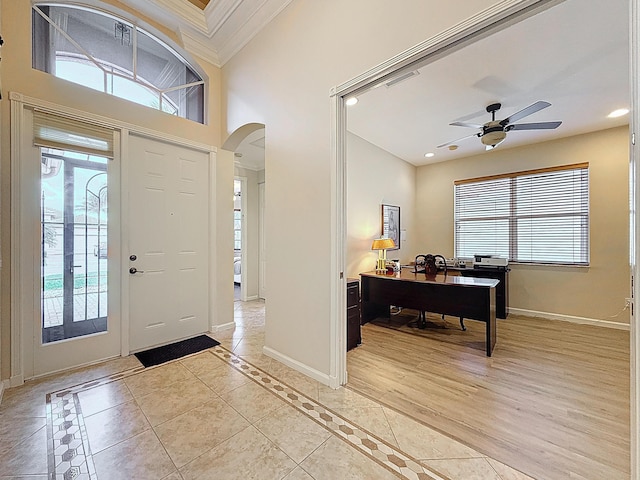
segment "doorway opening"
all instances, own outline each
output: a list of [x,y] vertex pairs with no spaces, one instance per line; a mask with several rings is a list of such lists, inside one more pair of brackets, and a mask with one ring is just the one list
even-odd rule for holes
[[[335,156],[338,160],[337,169],[339,173],[337,184],[339,192],[338,199],[338,213],[335,214],[339,221],[341,220],[339,212],[344,209],[344,204],[341,199],[346,198],[346,187],[343,186],[346,184],[346,156],[345,151],[349,151],[348,149],[353,147],[353,142],[349,144],[349,140],[348,136],[352,133],[356,134],[361,138],[367,138],[362,132],[351,128],[353,127],[351,120],[355,119],[356,114],[355,111],[350,110],[348,115],[350,120],[349,129],[346,128],[346,114],[343,107],[345,98],[349,96],[366,92],[370,96],[374,86],[385,83],[380,79],[382,78],[386,79],[388,83],[392,83],[394,79],[398,79],[402,78],[402,74],[407,72],[401,69],[408,65],[412,70],[410,71],[419,71],[418,68],[423,65],[421,62],[430,57],[437,59],[439,62],[446,54],[448,49],[454,52],[456,47],[461,47],[464,42],[458,41],[459,42],[456,46],[456,42],[445,42],[439,50],[435,44],[424,45],[430,49],[425,48],[425,58],[411,58],[408,53],[403,59],[399,56],[393,59],[395,63],[395,67],[389,67],[390,62],[386,64],[382,64],[376,71],[372,71],[353,80],[352,84],[345,84],[342,90],[339,86],[337,90],[342,96],[342,98],[338,99],[334,105],[336,107],[335,111],[334,126],[335,127],[334,136],[338,145],[336,148]],[[345,243],[354,236],[344,235],[339,237],[337,249],[339,253],[337,257],[338,263],[338,273],[341,273],[343,268],[347,269],[347,275],[349,275],[349,266],[355,264],[360,260],[370,265],[373,263],[370,258],[366,258],[365,255],[372,256],[372,254],[368,252],[362,254],[362,259],[356,258],[347,258],[346,261],[341,261],[340,254],[344,254],[348,247]],[[339,297],[336,303],[340,310],[335,317],[341,319],[338,323],[336,331],[341,333],[346,331],[346,323],[343,319],[347,316],[343,313],[347,310],[340,302]],[[461,142],[462,147],[448,150],[450,152],[454,150],[460,153],[463,148],[477,148],[481,142],[476,143],[469,141]],[[338,376],[341,372],[341,358],[339,357],[345,354],[341,352],[337,352],[335,359],[338,366]],[[471,118],[464,119],[461,117],[456,117],[455,115],[451,115],[449,121],[455,120],[460,123],[473,119]],[[398,85],[392,88],[398,89],[408,85],[412,82],[418,81],[414,75],[412,80],[405,82],[404,80],[402,85]],[[431,128],[425,128],[425,122],[417,122],[413,118],[414,124],[419,125],[421,130],[426,131],[431,131]],[[374,95],[381,95],[384,93],[388,93],[389,90],[385,89],[376,89]],[[442,97],[442,91],[435,88],[435,96]],[[346,223],[341,226],[339,222],[337,227],[345,229],[351,228],[351,225],[347,226]],[[479,85],[489,86],[489,82],[488,81],[484,83],[479,82],[473,86],[481,86]],[[631,322],[632,333],[636,327],[634,325],[635,321],[632,315]],[[357,380],[350,370],[349,375],[349,380]],[[631,361],[633,378],[636,378],[633,374],[634,362],[633,355]],[[368,105],[374,105],[370,97],[367,97]],[[345,295],[341,293],[347,289],[341,288],[337,295]],[[438,213],[439,217],[431,217],[434,218],[440,218],[444,216],[440,210]],[[444,150],[433,150],[440,153],[442,159]],[[373,180],[375,184],[375,179],[368,177],[367,180],[370,184]],[[475,35],[472,31],[467,38],[471,39]],[[432,83],[434,83],[434,77],[428,77],[428,80]],[[501,77],[490,77],[485,80],[494,80]],[[373,201],[369,201],[369,204],[373,204],[375,206],[377,202],[373,198]],[[376,216],[375,220],[379,221],[378,212],[373,212]],[[434,148],[440,142],[439,140],[433,142]],[[632,155],[631,161],[632,169],[633,171],[634,160]],[[536,2],[542,5],[549,4],[549,2]],[[502,20],[498,19],[494,26],[499,26],[500,21]],[[377,191],[375,192],[378,197],[382,196],[381,192]],[[449,140],[452,138],[456,138],[455,134],[453,137],[446,138],[441,141]],[[341,341],[333,342],[336,345],[341,346]],[[358,197],[358,201],[362,204],[364,199]],[[438,117],[437,121],[443,123],[441,117]],[[367,160],[371,163],[371,156],[367,156]],[[340,381],[346,382],[346,373],[344,379],[340,379]],[[444,417],[438,411],[439,419]],[[428,76],[424,74],[424,70],[423,72],[422,78],[426,78]],[[476,135],[468,135],[469,140]],[[365,191],[365,189],[360,189],[358,193]],[[522,14],[526,15],[527,13],[524,9]],[[485,48],[484,51],[489,51],[492,49]],[[465,62],[457,62],[462,66]],[[462,114],[467,112],[461,111],[457,114]],[[378,142],[371,142],[377,145],[381,144]],[[537,43],[535,48],[539,49],[539,45]],[[471,77],[465,76],[466,81]],[[638,335],[632,335],[632,342],[634,341],[633,337]],[[581,23],[584,23],[584,19],[581,18]],[[457,140],[462,140],[468,137],[464,137]],[[633,237],[630,242],[633,246]],[[436,54],[431,54],[428,52],[436,52]],[[423,205],[428,203],[425,199]],[[490,86],[495,86],[495,81]],[[430,105],[436,104],[435,102],[431,102]],[[533,89],[525,89],[527,92]],[[523,102],[523,106],[529,104]],[[621,295],[625,295],[621,289]],[[632,449],[638,449],[632,445]],[[482,39],[481,33],[478,38]],[[356,83],[362,81],[361,85]],[[387,102],[390,104],[394,104],[394,102]],[[361,114],[363,118],[367,115]],[[400,378],[406,378],[401,375],[400,374]],[[624,385],[624,383],[620,383],[617,385]],[[638,422],[632,420],[633,424]],[[390,118],[387,111],[387,118]],[[471,117],[471,112],[467,114]],[[632,178],[632,183],[636,180]],[[619,396],[623,399],[623,394]],[[515,432],[515,428],[510,431]],[[516,19],[514,18],[509,20],[512,21]],[[430,108],[428,107],[423,110],[427,110]],[[401,400],[406,403],[404,398]],[[404,98],[410,98],[408,95]],[[441,241],[441,239],[437,239],[436,241]],[[362,362],[362,364],[367,364],[366,362]],[[632,443],[635,441],[632,437]],[[565,2],[557,2],[565,4]],[[549,16],[547,16],[547,20],[549,20]],[[443,147],[447,145],[443,143]],[[506,33],[506,30],[501,33]],[[450,37],[453,38],[453,33]],[[366,76],[366,80],[361,80],[365,78]],[[568,5],[570,2],[566,2]],[[484,148],[481,145],[480,148]],[[363,269],[359,271],[365,271]],[[536,467],[540,467],[537,464]],[[463,36],[457,37],[462,38]],[[493,92],[488,93],[493,94]],[[526,17],[521,18],[525,19]],[[452,244],[453,242],[448,243]]]
[[233,254],[234,300],[242,302],[265,299],[265,285],[264,224],[263,217],[264,199],[263,192],[265,181],[265,126],[259,123],[249,123],[235,130],[224,143],[222,148],[234,153],[234,163],[233,230],[228,233],[233,236],[234,250]]
[[239,301],[242,297],[242,245],[244,236],[243,231],[242,189],[243,181],[237,177],[234,180],[234,267],[233,275],[234,287],[234,301]]

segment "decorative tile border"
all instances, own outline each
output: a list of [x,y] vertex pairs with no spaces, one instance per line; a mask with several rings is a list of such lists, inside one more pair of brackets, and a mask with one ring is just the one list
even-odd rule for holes
[[75,479],[82,480],[96,480],[97,478],[91,457],[89,446],[79,402],[76,394],[62,392],[53,396],[47,394],[47,415],[49,420],[47,426],[49,465],[49,478],[59,480]]
[[[214,356],[225,362],[305,415],[400,478],[408,480],[448,480],[399,449],[372,434],[361,427],[284,383],[221,346],[217,346],[207,350]],[[79,400],[78,393],[122,379],[149,369],[140,366],[121,372],[59,391],[47,394],[47,424],[49,480],[98,480],[89,444]],[[165,364],[149,368],[158,368]]]
[[400,478],[410,480],[447,480],[447,478],[422,465],[417,460],[333,411],[284,383],[221,346],[208,350],[257,383],[270,391],[353,447],[357,449]]
[[48,480],[98,480],[94,465],[78,395],[78,393],[98,386],[104,385],[143,371],[145,367],[137,367],[46,395],[48,455]]

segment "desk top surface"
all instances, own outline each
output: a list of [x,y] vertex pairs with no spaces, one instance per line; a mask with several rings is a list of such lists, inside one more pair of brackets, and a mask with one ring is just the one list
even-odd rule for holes
[[393,281],[401,281],[436,284],[474,287],[491,288],[495,287],[499,284],[499,280],[495,279],[475,277],[467,277],[455,275],[445,275],[442,273],[435,275],[427,275],[424,273],[416,273],[409,269],[403,268],[400,272],[391,274],[383,273],[377,273],[374,271],[365,272],[360,274],[361,277],[373,277]]

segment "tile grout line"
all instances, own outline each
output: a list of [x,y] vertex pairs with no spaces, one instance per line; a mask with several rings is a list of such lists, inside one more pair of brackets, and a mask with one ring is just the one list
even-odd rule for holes
[[220,345],[208,350],[213,354],[280,398],[348,444],[391,472],[403,479],[412,480],[448,480],[448,478],[423,465],[417,460],[401,450],[391,445],[349,420],[277,379],[270,374],[248,362]]
[[92,457],[90,450],[83,416],[81,412],[79,400],[76,393],[67,390],[56,394],[47,394],[47,408],[48,466],[48,479],[63,480],[70,478],[81,480],[97,480]]
[[[207,351],[284,401],[343,441],[400,478],[408,480],[449,480],[448,478],[423,465],[416,459],[372,434],[365,429],[291,387],[222,346],[222,344],[202,352]],[[53,480],[75,478],[79,480],[98,480],[91,452],[78,396],[79,392],[104,385],[137,374],[150,368],[135,367],[130,369],[53,392],[47,395],[48,479]],[[156,368],[169,363],[178,362],[183,358],[152,367]]]
[[46,395],[47,426],[48,480],[64,480],[71,478],[82,480],[98,480],[89,443],[80,403],[78,393],[95,387],[104,385],[143,371],[145,367],[135,367],[130,369],[53,392]]

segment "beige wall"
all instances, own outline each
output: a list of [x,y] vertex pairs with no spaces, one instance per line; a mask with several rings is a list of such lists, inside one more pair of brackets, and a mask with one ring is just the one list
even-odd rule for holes
[[[5,43],[2,49],[2,87],[3,99],[0,103],[2,126],[9,126],[10,111],[9,92],[17,92],[28,96],[111,118],[187,139],[215,146],[220,145],[220,70],[204,61],[199,63],[209,77],[208,107],[209,113],[209,125],[203,125],[173,116],[58,79],[50,75],[31,68],[31,3],[26,0],[12,0],[1,4],[1,30]],[[3,268],[1,274],[0,347],[0,379],[9,377],[10,351],[10,222],[11,175],[10,168],[10,128],[3,128],[0,134],[0,183],[1,252]],[[225,171],[229,176],[229,211],[231,205],[233,167]],[[154,25],[163,32],[170,35],[162,25]],[[113,2],[117,7],[123,7],[119,3]]]
[[380,148],[353,134],[347,134],[347,212],[346,267],[347,277],[359,278],[359,273],[375,269],[378,252],[371,250],[372,240],[381,236],[381,204],[400,206],[400,230],[406,232],[406,241],[400,243],[400,249],[387,252],[387,259],[399,259],[403,264],[415,258],[415,246],[418,242],[414,225],[415,211],[415,189],[416,167]]
[[629,311],[622,312],[625,305],[625,298],[630,296],[629,236],[629,135],[627,126],[525,147],[508,149],[499,148],[476,156],[420,167],[417,171],[416,225],[419,237],[428,250],[440,253],[447,257],[453,256],[454,235],[453,218],[453,181],[461,179],[583,162],[590,162],[590,267],[578,267],[511,265],[509,292],[509,306],[516,309],[624,323],[629,324]]
[[330,262],[332,257],[331,242],[332,166],[330,148],[330,89],[356,76],[395,55],[498,2],[491,0],[472,0],[445,2],[430,0],[404,0],[400,9],[396,3],[383,0],[327,0],[321,1],[295,0],[223,67],[225,97],[223,101],[228,113],[225,129],[229,134],[240,126],[252,122],[263,123],[267,130],[265,155],[266,161],[266,208],[267,290],[265,345],[270,349],[324,375],[336,375],[330,357],[333,338],[330,330],[331,294]]

